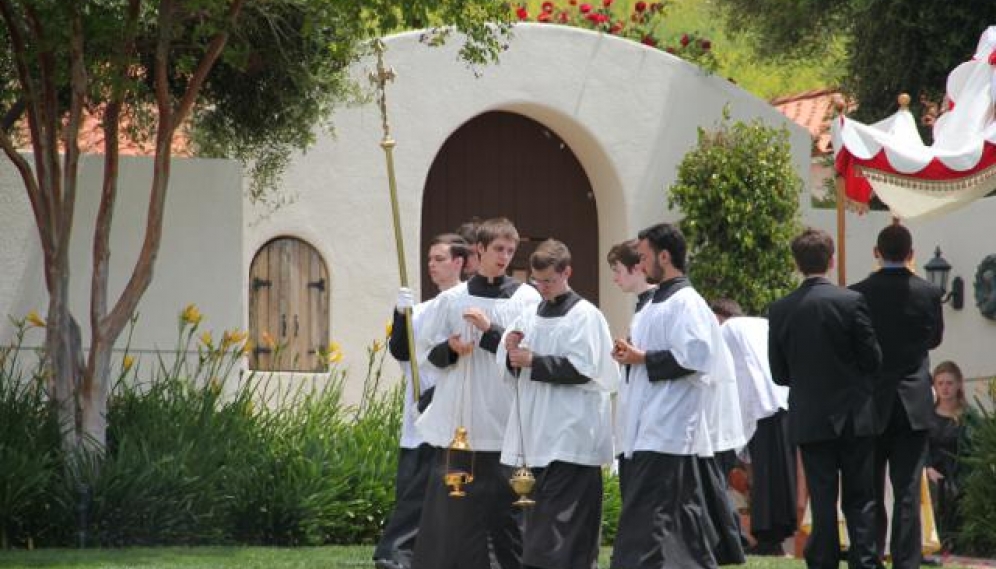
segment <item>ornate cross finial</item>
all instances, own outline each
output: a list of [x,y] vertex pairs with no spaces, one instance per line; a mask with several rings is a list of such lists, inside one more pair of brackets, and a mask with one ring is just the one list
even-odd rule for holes
[[397,77],[392,67],[386,67],[384,60],[384,54],[386,50],[386,46],[382,40],[379,38],[374,41],[373,48],[377,56],[377,66],[375,71],[370,72],[369,77],[371,82],[376,85],[377,93],[377,103],[380,109],[385,140],[390,139],[390,128],[388,120],[386,96],[386,86],[388,82],[392,81]]

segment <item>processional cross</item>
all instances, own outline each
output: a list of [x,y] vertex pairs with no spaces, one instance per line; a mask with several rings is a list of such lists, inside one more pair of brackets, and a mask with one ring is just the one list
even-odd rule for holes
[[[384,62],[385,44],[379,38],[374,41],[373,48],[377,56],[377,66],[375,71],[370,72],[369,78],[376,88],[376,95],[382,121],[383,137],[380,144],[385,153],[397,255],[401,287],[409,287],[405,259],[393,158],[393,149],[397,143],[391,136],[387,108],[386,85],[397,77],[392,67],[387,67]],[[409,307],[404,310],[411,376],[413,401],[417,403],[421,393],[412,322],[412,309]]]

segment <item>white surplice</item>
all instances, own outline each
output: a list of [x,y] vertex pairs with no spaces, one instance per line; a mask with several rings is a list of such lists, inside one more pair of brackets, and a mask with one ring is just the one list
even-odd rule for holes
[[757,421],[772,416],[780,409],[788,410],[788,387],[775,384],[771,376],[768,358],[768,322],[765,318],[741,316],[727,319],[721,326],[721,332],[733,358],[739,393],[742,423],[745,437],[750,440],[756,430]]
[[480,333],[462,317],[466,309],[473,307],[481,309],[493,323],[503,328],[524,311],[534,311],[540,300],[539,293],[531,286],[521,284],[510,298],[489,298],[469,294],[466,282],[439,294],[432,311],[423,319],[419,342],[419,366],[434,369],[437,376],[433,401],[416,422],[417,429],[427,442],[437,447],[446,447],[451,443],[457,426],[467,428],[471,448],[476,451],[500,451],[513,395],[511,381],[504,377],[504,369],[496,364],[495,355],[477,345],[470,355],[460,356],[456,364],[440,369],[428,361],[428,355],[433,346],[453,335],[460,334],[465,340],[480,341]]
[[625,398],[620,399],[619,414],[620,451],[628,458],[635,451],[649,451],[678,455],[713,456],[715,452],[739,448],[745,445],[732,359],[723,339],[716,318],[704,300],[694,289],[687,286],[659,301],[652,301],[636,314],[631,327],[631,342],[641,350],[669,350],[679,365],[694,372],[681,378],[650,382],[646,364],[632,365]]
[[[612,342],[610,330],[602,313],[587,300],[581,299],[564,316],[542,317],[534,309],[522,314],[508,329],[521,331],[524,335],[522,345],[532,351],[534,355],[566,357],[579,374],[591,379],[587,383],[569,385],[532,380],[532,368],[522,368],[518,381],[506,370],[506,377],[517,383],[517,396],[510,414],[502,448],[501,463],[517,467],[524,462],[531,467],[544,467],[555,460],[581,465],[596,466],[609,463],[613,458],[612,435],[611,396],[619,387],[619,365],[611,358]],[[504,337],[496,356],[496,362],[504,368],[506,360]]]

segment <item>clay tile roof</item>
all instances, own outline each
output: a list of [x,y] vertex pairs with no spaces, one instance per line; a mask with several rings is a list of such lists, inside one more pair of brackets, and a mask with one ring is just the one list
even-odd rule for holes
[[831,151],[830,132],[830,120],[833,115],[833,98],[840,92],[835,89],[819,89],[773,99],[769,102],[790,119],[809,131],[813,139],[813,154],[825,154]]
[[[79,134],[78,142],[81,152],[87,154],[102,154],[104,150],[104,133],[101,127],[101,117],[85,112]],[[119,142],[119,153],[123,156],[154,156],[154,139],[139,144],[131,140],[126,136],[121,136]],[[177,132],[171,145],[173,157],[193,157],[190,141],[181,128]],[[20,139],[24,148],[30,148],[30,144],[26,126],[22,122]],[[128,118],[123,116],[119,128],[122,133],[128,128]]]

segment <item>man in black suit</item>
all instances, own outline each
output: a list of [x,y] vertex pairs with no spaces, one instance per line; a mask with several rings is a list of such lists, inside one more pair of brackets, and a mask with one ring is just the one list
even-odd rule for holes
[[875,463],[877,542],[879,556],[884,557],[886,529],[888,521],[883,501],[887,463],[894,497],[891,543],[890,548],[894,569],[920,568],[921,558],[920,486],[926,458],[928,429],[933,416],[933,401],[928,351],[940,345],[943,333],[942,290],[914,274],[906,267],[913,255],[911,234],[906,227],[894,223],[879,232],[874,253],[880,260],[882,268],[850,288],[863,294],[871,311],[872,322],[883,353],[883,361],[875,391],[875,408],[879,435],[876,440]]
[[826,277],[833,264],[834,244],[831,236],[822,230],[808,229],[792,241],[791,248],[797,267],[805,278],[799,288],[771,305],[769,312],[769,362],[774,382],[789,386],[789,410],[790,434],[799,448],[811,502],[812,530],[804,550],[808,568],[836,569],[839,563],[840,543],[837,526],[838,486],[842,488],[841,502],[847,525],[850,544],[848,563],[850,569],[873,569],[876,565],[874,526],[874,498],[873,475],[874,441],[873,380],[881,362],[881,355],[865,300],[859,293],[833,285]]

